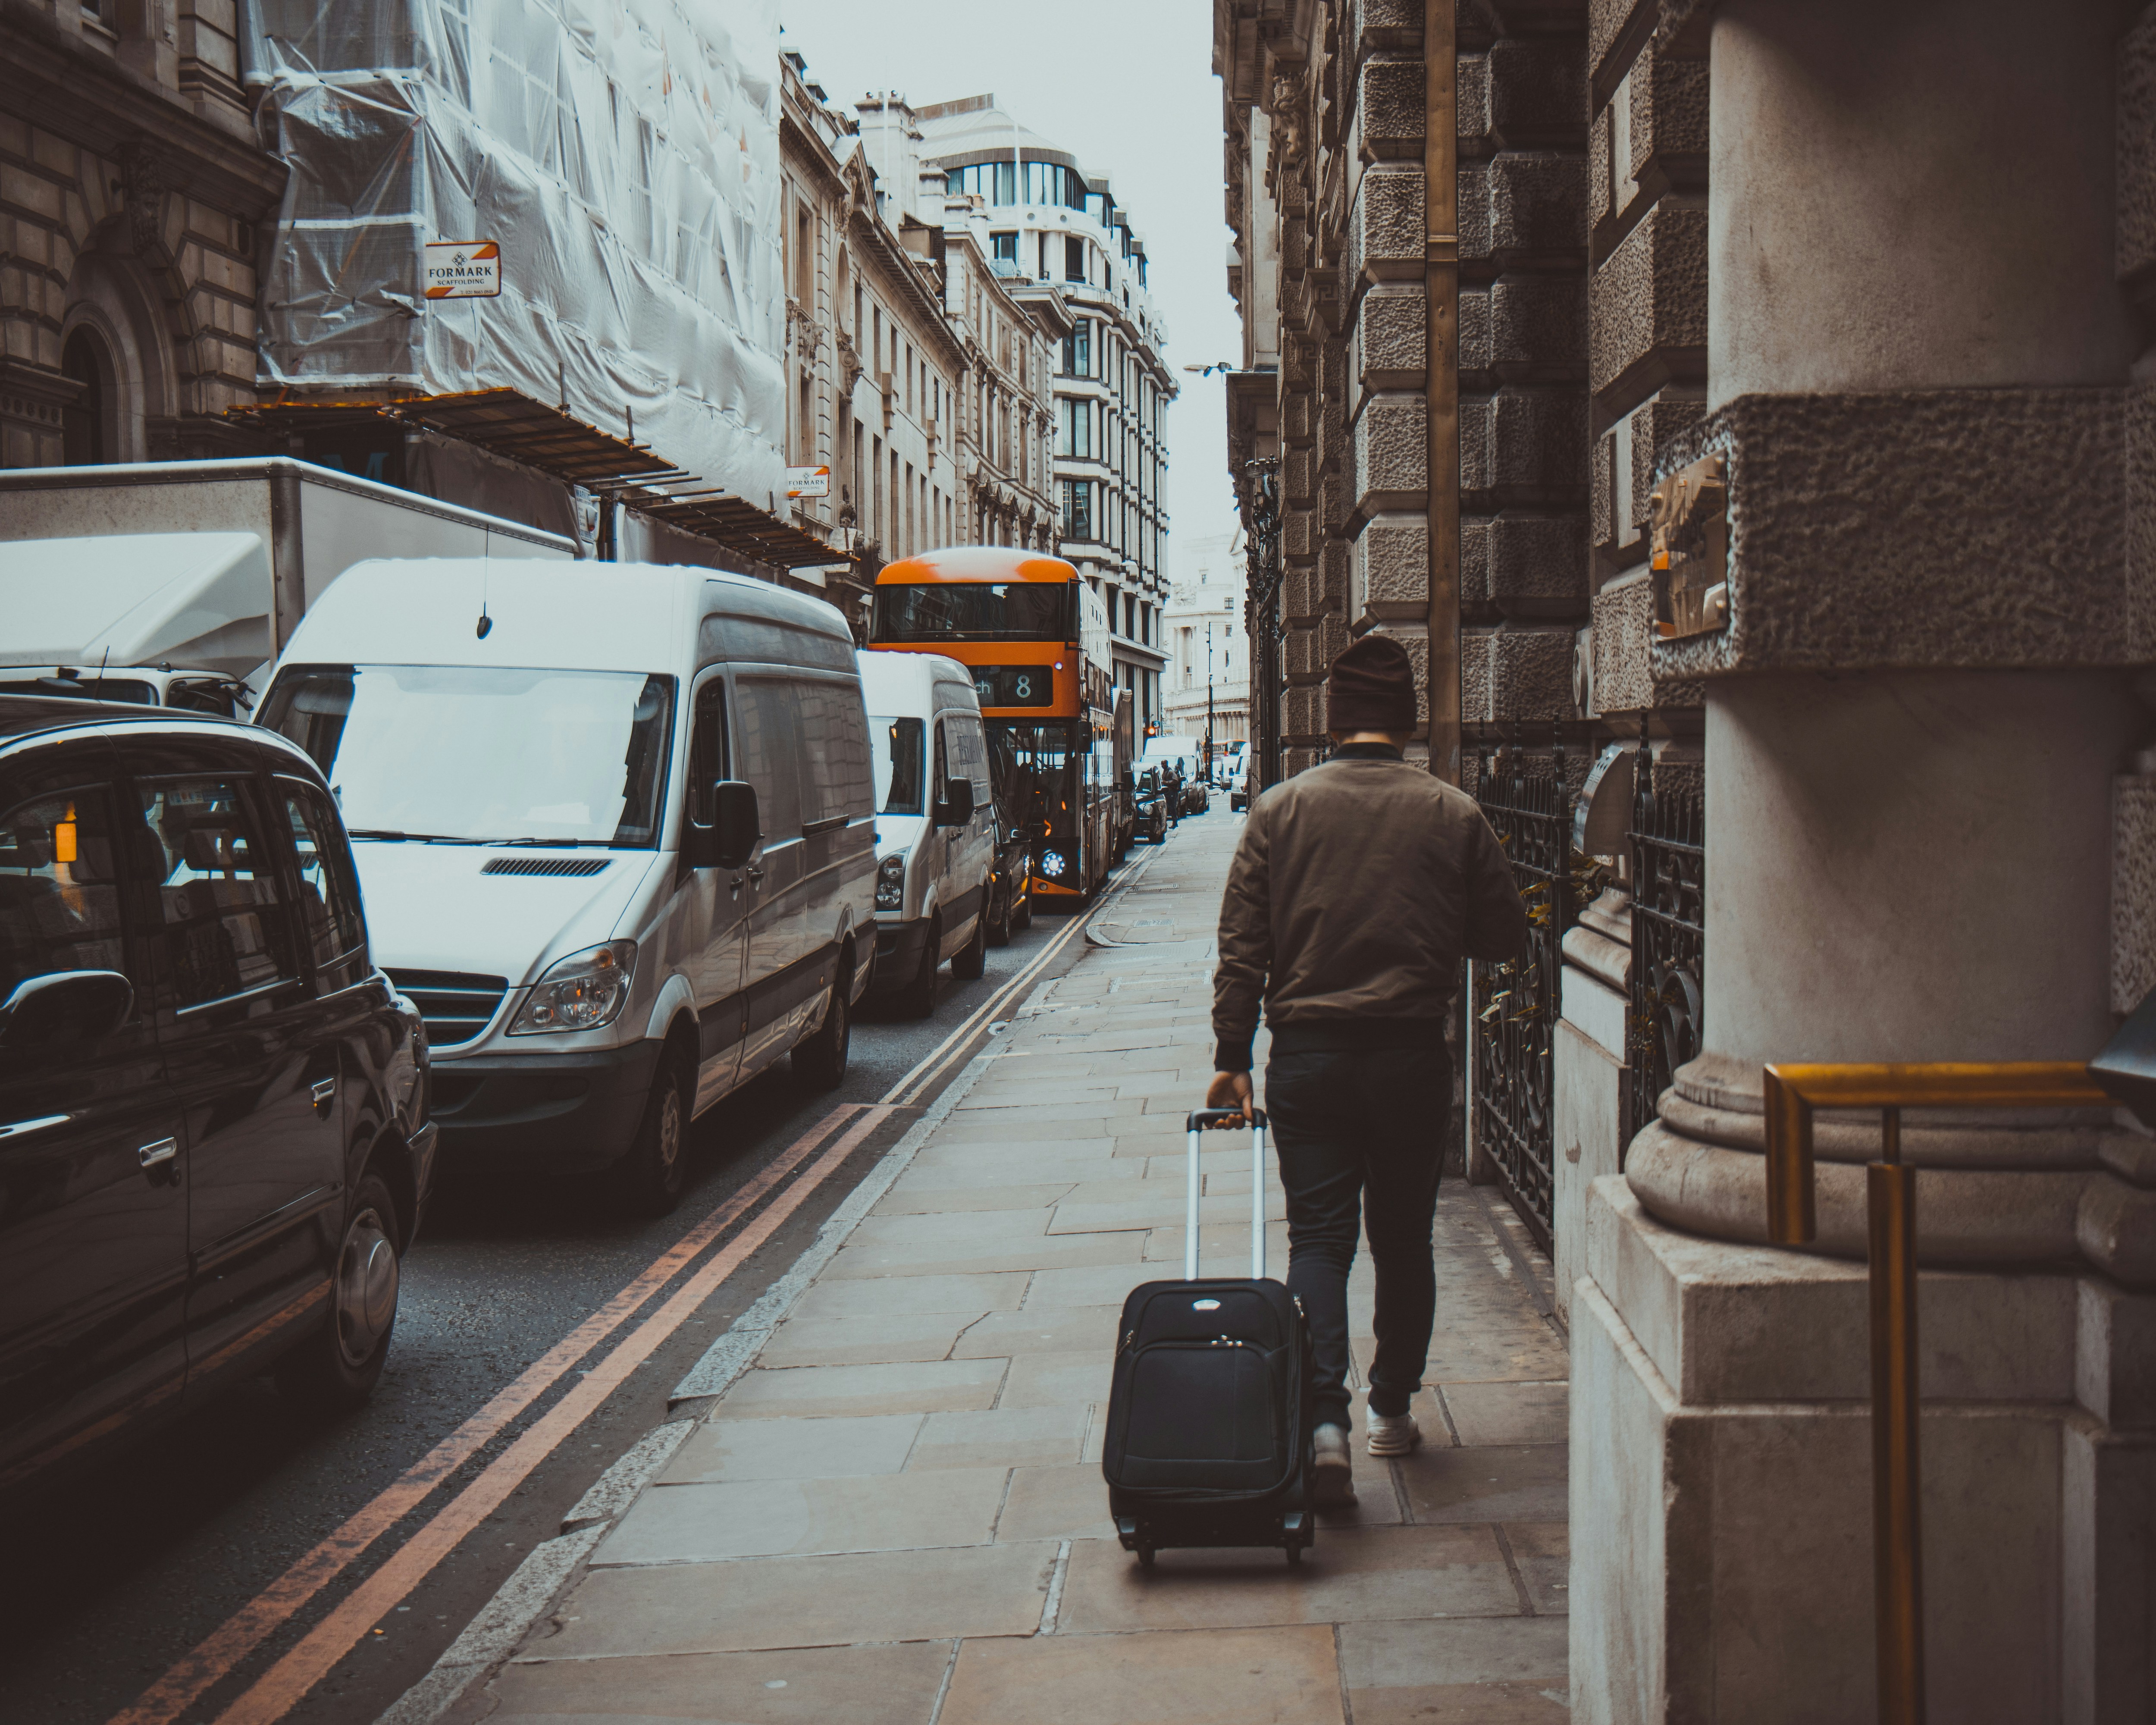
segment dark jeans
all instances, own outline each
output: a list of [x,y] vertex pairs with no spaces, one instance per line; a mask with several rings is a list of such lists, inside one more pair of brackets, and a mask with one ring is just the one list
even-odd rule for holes
[[1376,1049],[1277,1054],[1266,1065],[1264,1097],[1287,1202],[1290,1260],[1286,1285],[1300,1298],[1312,1328],[1316,1360],[1313,1423],[1349,1423],[1348,1281],[1358,1245],[1359,1210],[1363,1211],[1376,1271],[1375,1358],[1369,1377],[1369,1409],[1377,1414],[1404,1414],[1422,1379],[1435,1316],[1433,1220],[1451,1089],[1449,1060],[1441,1043],[1433,1049]]

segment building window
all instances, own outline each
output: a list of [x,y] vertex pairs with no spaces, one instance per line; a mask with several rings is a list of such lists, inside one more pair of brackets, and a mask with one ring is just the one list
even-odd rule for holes
[[1076,236],[1066,236],[1065,243],[1065,273],[1066,280],[1072,282],[1084,282],[1088,280],[1086,248],[1086,242]]
[[1065,397],[1058,400],[1058,455],[1071,459],[1091,459],[1094,452],[1093,430],[1094,405],[1090,400]]
[[998,275],[1014,275],[1017,273],[1017,260],[1019,234],[1015,231],[991,233],[993,260]]
[[1009,159],[976,164],[946,173],[947,193],[957,195],[979,195],[990,205],[1008,206],[1018,203],[1017,164]]
[[1063,531],[1066,538],[1090,542],[1093,537],[1093,481],[1083,480],[1068,480],[1063,484]]
[[1062,341],[1062,371],[1064,375],[1075,377],[1091,377],[1092,374],[1091,319],[1080,318],[1075,321],[1074,331]]

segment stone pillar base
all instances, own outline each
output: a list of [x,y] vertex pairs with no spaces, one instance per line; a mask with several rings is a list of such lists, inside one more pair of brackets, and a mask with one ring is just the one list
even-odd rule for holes
[[[1586,1271],[1573,1291],[1571,1681],[1575,1725],[1677,1721],[1750,1725],[1852,1725],[1875,1718],[1866,1272],[1861,1265],[1686,1235],[1646,1215],[1621,1177],[1604,1177],[1588,1194]],[[2156,1295],[2133,1295],[2096,1274],[1926,1271],[1920,1293],[1925,1615],[1929,1717],[1961,1725],[2146,1725],[2156,1706]]]

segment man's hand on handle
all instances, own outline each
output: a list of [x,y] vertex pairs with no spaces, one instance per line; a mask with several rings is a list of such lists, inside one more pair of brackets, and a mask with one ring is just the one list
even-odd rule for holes
[[1247,1122],[1251,1119],[1253,1112],[1253,1089],[1250,1074],[1247,1071],[1217,1071],[1209,1086],[1204,1104],[1208,1109],[1240,1108]]

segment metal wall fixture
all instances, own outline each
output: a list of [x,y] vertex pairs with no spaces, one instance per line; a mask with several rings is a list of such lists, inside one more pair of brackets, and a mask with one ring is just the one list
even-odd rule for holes
[[1768,1237],[1774,1244],[1801,1246],[1817,1235],[1813,1114],[1819,1106],[1881,1110],[1882,1156],[1866,1168],[1874,1517],[1876,1648],[1879,1725],[1920,1725],[1925,1716],[1922,1635],[1916,1168],[1901,1159],[1900,1113],[1907,1107],[2031,1107],[2108,1106],[2112,1100],[2078,1062],[1770,1065],[1764,1068]]

